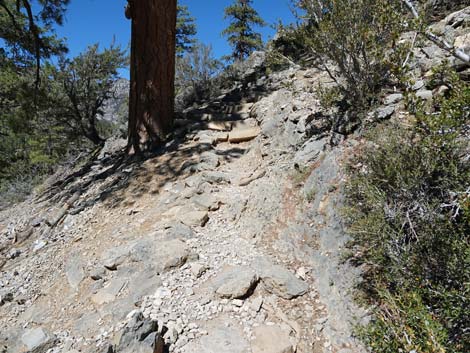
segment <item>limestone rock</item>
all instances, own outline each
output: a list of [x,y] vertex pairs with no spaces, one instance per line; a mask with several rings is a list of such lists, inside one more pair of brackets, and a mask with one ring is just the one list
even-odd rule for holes
[[233,143],[237,143],[249,141],[255,138],[259,135],[261,129],[257,128],[244,128],[242,129],[233,130],[229,135],[229,142]]
[[103,255],[101,261],[104,267],[110,270],[116,270],[118,266],[125,262],[128,258],[130,253],[128,245],[127,244],[122,246],[109,249]]
[[202,227],[206,224],[209,219],[209,217],[207,211],[190,211],[190,212],[180,215],[180,221],[185,225],[194,227],[195,226],[202,226]]
[[202,173],[202,179],[206,182],[207,182],[211,184],[221,184],[223,183],[230,184],[230,178],[226,173],[214,171],[209,171]]
[[289,335],[285,332],[278,326],[270,326],[264,325],[255,328],[253,334],[254,332],[255,339],[251,343],[252,353],[294,353],[293,344],[290,342]]
[[95,304],[100,305],[112,302],[116,299],[117,296],[124,287],[126,285],[126,281],[122,279],[113,279],[109,285],[103,288],[94,295],[93,295],[91,299]]
[[246,353],[250,351],[250,347],[243,334],[240,329],[233,325],[229,326],[225,326],[221,321],[218,325],[208,330],[208,335],[202,337],[198,340],[190,342],[185,348],[183,352],[192,353]]
[[191,201],[199,207],[203,209],[203,210],[214,211],[218,210],[220,206],[220,201],[213,196],[209,194],[204,194],[200,195],[196,195],[190,199],[192,200]]
[[216,292],[222,298],[234,299],[243,298],[250,294],[258,282],[258,277],[254,270],[246,266],[235,266],[224,270],[212,281]]
[[207,267],[205,265],[198,263],[192,263],[190,267],[190,269],[194,276],[199,277],[207,270]]
[[305,282],[299,279],[292,273],[283,267],[278,265],[275,265],[265,260],[259,260],[256,267],[263,284],[268,291],[285,299],[291,299],[305,294],[308,290],[308,284]]
[[72,289],[77,290],[80,284],[85,278],[84,265],[80,257],[72,256],[65,264],[65,272],[67,280],[69,284]]
[[34,329],[29,329],[22,335],[21,339],[22,343],[26,346],[28,350],[32,351],[40,349],[44,349],[51,348],[53,345],[54,339],[51,335],[41,328],[36,328]]
[[154,265],[157,272],[165,271],[182,266],[186,262],[189,255],[189,251],[186,243],[178,239],[173,239],[165,241],[156,241],[151,237],[147,237],[136,242],[131,249],[131,255],[130,257],[132,261],[145,263],[149,264],[150,263]]

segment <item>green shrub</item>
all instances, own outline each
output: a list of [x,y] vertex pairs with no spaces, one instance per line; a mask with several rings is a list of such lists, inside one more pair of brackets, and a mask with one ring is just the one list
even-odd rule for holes
[[[410,44],[399,40],[401,34],[410,28],[412,21],[407,21],[404,8],[401,1],[377,0],[329,0],[323,1],[299,0],[294,2],[301,11],[300,17],[305,21],[290,36],[293,47],[298,47],[300,43],[308,49],[305,57],[321,69],[326,70],[337,83],[348,105],[354,107],[356,111],[365,109],[372,104],[379,90],[387,83],[400,81],[405,68],[403,64],[407,55]],[[284,40],[290,37],[285,35]]]
[[470,170],[468,129],[470,125],[470,85],[460,82],[453,73],[448,78],[450,89],[448,97],[436,99],[433,104],[438,113],[426,113],[419,103],[414,105],[415,118],[411,128],[391,125],[377,128],[371,144],[352,162],[351,177],[348,189],[350,232],[353,237],[351,244],[355,260],[366,267],[365,279],[361,287],[365,298],[376,307],[375,318],[370,325],[361,330],[361,335],[374,352],[466,352],[470,351],[470,253]]

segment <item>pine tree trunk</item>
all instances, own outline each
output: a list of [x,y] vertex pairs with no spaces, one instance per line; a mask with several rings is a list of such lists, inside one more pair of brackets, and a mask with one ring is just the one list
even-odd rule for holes
[[173,127],[174,111],[175,44],[176,28],[176,0],[129,0],[129,4],[126,10],[126,16],[131,18],[132,22],[131,55],[131,63],[130,67],[131,75],[129,110],[128,146],[130,153],[139,152],[143,149],[152,147],[162,142]]

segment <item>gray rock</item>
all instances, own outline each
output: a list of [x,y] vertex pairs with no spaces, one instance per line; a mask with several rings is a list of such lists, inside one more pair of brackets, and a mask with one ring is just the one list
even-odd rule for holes
[[298,166],[304,167],[309,164],[313,163],[318,157],[325,145],[326,141],[325,139],[317,140],[314,138],[308,140],[295,155],[294,159],[294,163],[300,165]]
[[428,90],[421,90],[416,93],[416,96],[422,99],[423,100],[428,101],[432,101],[433,97],[433,95],[432,91]]
[[388,119],[394,114],[395,110],[395,106],[391,105],[389,106],[381,107],[377,109],[372,113],[373,117],[374,118],[380,120],[384,120]]
[[230,179],[228,175],[226,173],[214,171],[209,171],[202,173],[201,178],[205,181],[211,184],[220,184],[225,183],[230,184]]
[[149,268],[138,274],[133,276],[130,280],[128,288],[129,288],[131,298],[134,305],[138,305],[142,300],[144,296],[153,294],[158,287],[161,286],[161,280],[156,273]]
[[161,240],[157,241],[154,236],[149,236],[137,241],[131,245],[131,253],[130,260],[136,262],[140,262],[148,264],[150,263],[158,273],[182,266],[185,264],[190,254],[189,250],[185,242],[178,239]]
[[110,270],[116,270],[118,266],[124,263],[128,259],[130,252],[128,244],[107,250],[103,255],[101,261],[104,267]]
[[207,267],[205,265],[198,263],[193,263],[190,265],[190,269],[194,276],[199,277],[207,270]]
[[103,288],[94,295],[93,295],[91,299],[95,304],[102,305],[108,303],[113,302],[124,287],[127,282],[125,279],[121,279],[113,279],[109,284],[109,285]]
[[208,335],[204,336],[197,340],[191,341],[188,345],[184,347],[184,352],[189,353],[245,353],[250,352],[250,346],[240,329],[234,323],[227,320],[224,320],[207,329]]
[[215,211],[219,209],[220,205],[220,201],[213,196],[214,195],[207,194],[204,194],[200,195],[196,195],[190,199],[196,205],[202,209],[209,211]]
[[250,305],[251,309],[255,311],[255,312],[259,312],[260,311],[263,304],[263,298],[260,296],[259,296],[252,301]]
[[266,260],[261,259],[257,262],[255,267],[262,282],[266,289],[270,292],[277,295],[282,298],[287,299],[291,299],[305,294],[308,290],[308,284],[305,282],[299,279],[292,273],[283,267],[278,265],[275,265]]
[[84,264],[81,258],[75,255],[76,256],[71,256],[69,260],[65,264],[65,272],[67,280],[71,288],[76,291],[81,283],[85,277]]
[[255,328],[253,333],[255,337],[251,344],[252,353],[294,353],[294,349],[288,334],[281,329],[280,327],[275,325],[271,326],[264,325]]
[[191,211],[180,215],[180,221],[184,224],[191,227],[199,226],[203,227],[207,222],[209,219],[208,212],[206,211]]
[[395,93],[395,94],[388,95],[384,100],[384,104],[387,105],[395,104],[399,102],[403,99],[403,94],[399,93]]
[[136,311],[131,317],[129,321],[120,333],[119,342],[116,347],[116,353],[163,353],[164,343],[160,333],[162,331],[158,326],[157,322],[145,319],[140,311]]
[[55,340],[54,337],[41,328],[37,328],[33,329],[30,329],[25,332],[24,333],[21,338],[22,343],[26,346],[28,350],[32,351],[40,349],[44,349],[51,348],[53,345]]
[[96,281],[98,281],[104,278],[106,273],[105,269],[101,267],[97,267],[99,268],[93,268],[89,273],[90,278]]
[[187,260],[190,253],[186,243],[178,239],[173,239],[165,241],[155,241],[151,236],[138,241],[132,246],[131,253],[131,258],[133,261],[146,263],[155,266],[155,271],[160,272],[165,271],[182,266]]
[[200,157],[199,163],[195,166],[197,171],[213,170],[218,167],[220,163],[219,158],[219,156],[213,152],[203,152]]
[[254,270],[246,266],[234,266],[236,267],[231,267],[224,270],[212,281],[215,291],[220,297],[225,298],[234,299],[243,298],[251,294],[258,281],[258,277]]
[[194,237],[194,233],[192,229],[188,226],[180,222],[175,222],[171,224],[170,225],[166,230],[167,235],[170,239],[173,238],[177,239],[181,238],[185,239],[189,239]]

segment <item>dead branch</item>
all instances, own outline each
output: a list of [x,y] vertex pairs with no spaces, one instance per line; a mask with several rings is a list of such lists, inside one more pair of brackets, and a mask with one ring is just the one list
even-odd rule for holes
[[[470,56],[461,50],[450,44],[440,37],[433,33],[429,30],[419,32],[442,49],[448,52],[465,63],[470,64]],[[419,19],[419,14],[416,8],[410,0],[402,0],[412,14],[414,18]]]

